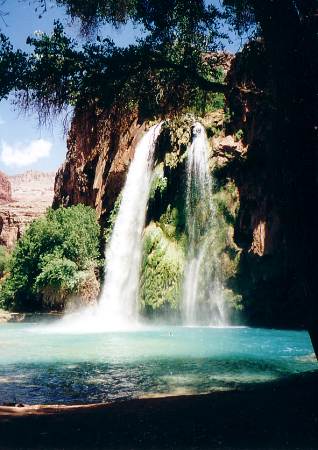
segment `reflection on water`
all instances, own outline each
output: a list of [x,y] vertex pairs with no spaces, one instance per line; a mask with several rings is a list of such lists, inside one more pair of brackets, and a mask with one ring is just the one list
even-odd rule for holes
[[141,396],[190,394],[232,389],[251,383],[270,381],[290,374],[311,370],[316,370],[317,366],[312,357],[312,349],[308,335],[304,332],[255,329],[249,328],[209,328],[163,327],[128,333],[81,334],[67,335],[45,332],[37,333],[38,325],[7,324],[0,327],[0,402],[43,403],[89,403],[131,398]]

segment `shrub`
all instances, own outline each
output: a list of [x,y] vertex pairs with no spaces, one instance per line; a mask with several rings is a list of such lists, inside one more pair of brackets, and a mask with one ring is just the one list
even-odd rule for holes
[[[100,255],[99,246],[100,228],[97,222],[95,212],[92,208],[82,205],[78,205],[69,208],[49,209],[46,216],[32,222],[14,249],[10,262],[10,275],[3,281],[0,292],[0,305],[12,309],[32,310],[37,309],[45,309],[49,302],[52,307],[63,308],[66,299],[71,293],[76,292],[79,281],[79,273],[99,267],[100,263]],[[47,301],[47,296],[56,300]]]

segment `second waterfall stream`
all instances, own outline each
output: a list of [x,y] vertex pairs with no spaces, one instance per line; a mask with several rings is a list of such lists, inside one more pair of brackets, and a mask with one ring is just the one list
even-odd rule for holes
[[215,234],[217,230],[216,209],[212,200],[212,191],[213,185],[209,167],[208,158],[209,154],[208,141],[204,127],[197,121],[193,126],[192,137],[192,142],[188,149],[186,177],[186,224],[188,239],[188,256],[185,270],[182,305],[183,321],[184,325],[206,325],[223,326],[227,324],[221,277],[220,264],[215,251]]

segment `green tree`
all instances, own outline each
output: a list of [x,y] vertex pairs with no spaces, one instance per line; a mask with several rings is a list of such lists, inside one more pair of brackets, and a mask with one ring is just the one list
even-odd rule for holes
[[100,263],[100,255],[99,246],[100,228],[97,222],[95,211],[85,205],[78,205],[68,208],[62,208],[55,210],[49,210],[46,216],[32,222],[18,243],[13,251],[10,263],[10,276],[5,279],[1,286],[0,297],[3,306],[12,309],[21,309],[25,310],[44,309],[49,305],[49,307],[62,308],[69,295],[76,293],[82,278],[93,270],[98,270]]
[[[220,12],[213,6],[206,6],[204,0],[180,0],[157,2],[151,0],[118,2],[106,1],[91,1],[87,2],[57,1],[57,4],[64,4],[72,17],[79,17],[85,27],[92,27],[100,22],[112,23],[117,26],[124,23],[129,19],[143,27],[145,33],[138,43],[127,48],[117,48],[109,39],[98,36],[95,42],[90,41],[81,46],[65,35],[61,24],[56,22],[52,35],[41,34],[28,39],[28,43],[33,47],[33,52],[29,55],[14,50],[5,36],[0,42],[1,98],[11,91],[16,91],[23,106],[27,108],[35,108],[45,120],[50,112],[58,113],[68,106],[86,107],[93,102],[100,108],[109,108],[115,104],[122,109],[129,107],[139,107],[143,115],[160,114],[183,108],[194,103],[199,89],[203,91],[225,92],[225,84],[219,80],[218,57],[214,55],[213,60],[207,57],[207,53],[218,49],[222,35],[219,31]],[[47,1],[39,1],[40,5],[45,11]]]

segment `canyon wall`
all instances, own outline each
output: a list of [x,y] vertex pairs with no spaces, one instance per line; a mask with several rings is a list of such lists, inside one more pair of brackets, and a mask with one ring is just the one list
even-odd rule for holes
[[[0,202],[0,245],[4,245],[9,249],[13,248],[16,242],[20,237],[27,226],[30,222],[44,214],[47,208],[52,205],[54,190],[54,181],[55,173],[49,173],[33,171],[28,171],[21,174],[10,176],[5,176],[6,183],[1,182],[4,178],[0,172],[0,193],[2,199]],[[6,198],[4,198],[2,186],[6,185]]]
[[[296,186],[297,165],[302,157],[301,145],[295,149],[288,142],[292,135],[286,135],[280,112],[284,108],[278,103],[271,78],[270,67],[261,41],[255,41],[246,46],[243,51],[236,56],[228,76],[229,91],[227,97],[227,102],[231,112],[231,119],[226,127],[227,133],[240,137],[243,144],[247,149],[246,153],[229,161],[220,175],[233,179],[239,191],[240,204],[235,225],[234,239],[242,251],[236,275],[233,279],[233,284],[243,297],[245,316],[248,323],[255,325],[281,327],[306,327],[308,323],[306,292],[307,287],[306,272],[302,268],[304,258],[302,246],[297,236],[305,236],[308,232],[305,222],[304,212],[297,212],[295,191],[302,192],[306,178],[302,178]],[[307,200],[306,195],[303,200],[304,205]]]
[[12,190],[10,181],[6,174],[0,171],[0,204],[2,204],[8,202],[12,200]]
[[131,114],[124,117],[114,111],[108,112],[99,111],[92,107],[88,112],[76,111],[68,138],[68,150],[65,162],[56,174],[53,207],[74,205],[80,203],[94,207],[102,223],[106,220],[124,183],[128,167],[133,156],[136,145],[145,127],[145,123],[139,123],[137,115]]

